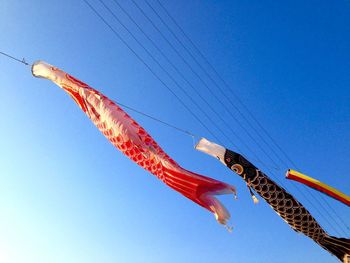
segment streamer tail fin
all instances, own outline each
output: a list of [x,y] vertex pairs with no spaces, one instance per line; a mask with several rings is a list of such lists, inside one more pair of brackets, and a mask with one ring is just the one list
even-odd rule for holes
[[341,261],[344,263],[350,263],[350,239],[344,238],[339,238],[331,236],[326,236],[320,244],[327,250],[334,255]]

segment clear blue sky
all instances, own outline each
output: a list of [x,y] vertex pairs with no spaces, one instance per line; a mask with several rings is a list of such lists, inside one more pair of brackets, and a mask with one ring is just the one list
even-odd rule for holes
[[[230,234],[218,224],[210,213],[181,196],[125,157],[106,140],[68,96],[51,82],[32,77],[29,68],[0,56],[0,111],[2,115],[0,137],[0,262],[8,263],[139,262],[237,262],[242,263],[265,262],[338,262],[310,239],[294,232],[262,201],[254,206],[243,181],[215,160],[193,149],[191,138],[134,113],[129,112],[160,144],[171,156],[187,169],[225,181],[237,187],[239,199],[235,201],[230,197],[221,198],[231,212],[234,231]],[[161,1],[164,5],[272,136],[305,173],[331,184],[349,194],[350,132],[350,1],[212,1]],[[213,139],[206,131],[91,11],[82,1],[31,1],[3,0],[0,4],[0,50],[26,59],[30,62],[41,59],[61,68],[101,91],[111,98],[198,134]],[[204,108],[216,125],[212,124],[192,106],[203,120],[227,146],[236,149],[216,130],[217,126],[229,133],[230,128],[240,136],[229,135],[246,156],[254,158],[244,145],[243,140],[266,163],[271,163],[229,114],[243,121],[234,109],[229,113],[213,98],[130,1],[120,1],[201,93],[231,125],[227,128],[209,109]],[[313,193],[318,202],[311,198],[309,203],[283,176],[288,166],[281,164],[272,177],[277,178],[307,207],[330,234],[350,237],[350,230],[345,229],[337,216],[349,225],[350,212],[347,206],[300,187],[301,191],[308,196]],[[189,101],[96,0],[94,4],[168,85],[190,106]],[[112,2],[105,1],[193,97],[204,107],[205,105]],[[188,57],[159,21],[155,20],[166,36]],[[152,11],[140,0],[139,5],[154,19]],[[338,216],[324,204],[325,198]],[[156,1],[150,0],[151,5],[160,10]],[[205,78],[214,93],[217,88]],[[255,163],[268,173],[271,169]],[[218,93],[221,99],[229,106],[227,100]],[[326,213],[324,207],[328,208],[331,216]]]

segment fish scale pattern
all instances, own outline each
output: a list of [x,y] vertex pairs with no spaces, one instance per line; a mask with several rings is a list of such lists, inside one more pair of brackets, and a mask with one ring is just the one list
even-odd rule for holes
[[295,231],[300,232],[311,238],[315,240],[322,240],[325,234],[325,232],[316,221],[303,205],[294,198],[287,192],[283,188],[278,186],[276,183],[269,179],[262,173],[258,170],[258,175],[254,179],[250,181],[250,184],[255,191],[263,198],[268,202],[268,203],[284,221],[290,225]]
[[252,188],[268,203],[271,207],[291,228],[297,232],[300,232],[318,242],[322,241],[326,233],[305,207],[290,194],[258,169],[245,158],[241,155],[230,150],[226,150],[225,155],[225,162],[227,166],[243,178],[248,184]]
[[103,94],[77,79],[61,70],[42,61],[38,61],[33,64],[32,69],[33,76],[50,79],[68,93],[77,104],[87,115],[96,126],[112,144],[133,161],[154,175],[170,187],[201,206],[212,212],[215,216],[218,222],[225,225],[230,215],[224,206],[216,199],[215,195],[235,193],[234,187],[214,179],[197,174],[184,169],[165,153],[153,138],[134,120],[115,103]]
[[[162,162],[158,156],[158,158],[154,157],[153,158],[138,146],[131,141],[132,140],[116,133],[114,129],[105,122],[100,122],[100,118],[92,118],[92,120],[95,124],[98,129],[105,135],[110,142],[133,161],[142,167],[156,176],[165,183],[165,179]],[[171,158],[164,154],[160,148],[151,137],[147,134],[143,128],[133,121],[132,124],[134,128],[138,130],[137,134],[138,133],[140,140],[151,146],[157,152],[162,155],[163,163],[167,163],[175,168],[177,165]],[[128,114],[124,114],[124,118],[129,118]]]
[[254,189],[271,207],[292,229],[309,237],[326,250],[337,257],[341,262],[347,262],[347,258],[350,253],[350,239],[330,236],[318,223],[306,208],[296,199],[284,189],[272,180],[241,155],[230,150],[226,149],[225,151],[224,158],[225,165],[244,179],[249,187]]

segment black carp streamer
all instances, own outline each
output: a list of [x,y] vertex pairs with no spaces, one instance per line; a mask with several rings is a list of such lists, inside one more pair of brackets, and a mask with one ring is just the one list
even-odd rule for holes
[[318,223],[310,213],[303,205],[284,189],[272,180],[241,155],[225,148],[219,145],[202,138],[196,146],[197,150],[202,151],[220,160],[226,166],[243,178],[246,182],[249,188],[251,188],[259,194],[283,220],[297,232],[302,233],[310,238],[323,248],[335,256],[341,261],[345,263],[349,263],[350,253],[350,239],[333,237],[328,234]]

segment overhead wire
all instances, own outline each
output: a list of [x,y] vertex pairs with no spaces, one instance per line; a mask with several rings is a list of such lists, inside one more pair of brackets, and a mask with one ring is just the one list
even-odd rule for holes
[[[233,135],[237,137],[250,152],[254,155],[256,160],[260,163],[264,164],[265,166],[269,166],[261,160],[254,152],[246,142],[242,139],[240,135],[235,132],[230,126],[230,125],[212,105],[201,94],[188,79],[184,75],[179,69],[171,60],[162,50],[160,46],[153,40],[147,34],[137,22],[132,17],[129,12],[126,11],[123,7],[117,0],[113,0],[114,2],[119,8],[136,26],[140,31],[150,42],[158,51],[162,56],[172,67],[189,86],[195,91],[197,95],[206,105],[212,112],[214,112],[221,122],[225,124],[228,129]],[[131,34],[135,40],[135,35],[129,31],[125,25],[121,20],[116,17],[117,21]],[[278,169],[275,166],[274,169]],[[209,91],[212,92],[208,87]],[[211,94],[214,96],[216,94]]]
[[[179,83],[161,64],[160,63],[150,52],[141,41],[136,38],[136,37],[126,26],[113,12],[105,3],[103,0],[99,0],[99,1],[107,10],[118,23],[123,27],[138,44],[147,54],[148,56],[152,58],[152,59],[174,83],[187,97],[206,117],[209,121],[211,118],[206,112],[202,110],[200,106]],[[222,129],[218,128],[218,129],[225,138],[229,138],[226,134]],[[239,147],[237,146],[235,145],[235,147]]]
[[[175,84],[177,87],[181,89],[184,93],[199,110],[212,122],[211,118],[187,92],[186,90],[182,88],[172,75],[164,68],[160,65],[160,64],[155,58],[135,36],[121,21],[102,0],[100,0],[101,3],[110,13],[124,28],[132,37],[143,49],[153,60],[166,74]],[[236,148],[240,151],[241,151],[239,147],[231,140],[223,130],[213,123],[223,136]],[[259,159],[258,154],[257,156],[251,148],[250,151],[254,154],[256,159],[262,163],[264,163]],[[212,107],[211,105],[207,103],[207,105],[212,108],[211,109],[215,111],[216,115],[220,116]],[[215,136],[218,141],[220,142],[220,140]],[[211,136],[215,134],[211,132]],[[98,12],[97,11],[94,7],[94,11]],[[121,37],[118,33],[118,38]],[[126,41],[123,41],[124,44],[126,44]],[[89,7],[93,7],[90,4]],[[105,20],[104,18],[104,22],[108,22]],[[128,45],[126,46],[130,47],[132,46]],[[114,28],[113,31],[115,32]],[[200,98],[204,99],[203,97]],[[174,94],[173,91],[172,94]],[[249,147],[248,144],[247,147]],[[85,0],[83,1],[86,2]],[[154,73],[156,72],[151,72]]]
[[[140,114],[179,131],[191,136],[194,137],[195,135],[185,130],[163,121],[159,119],[147,114],[130,107],[124,104],[116,103],[122,106]],[[257,123],[264,132],[276,146],[292,164],[296,167],[295,163],[294,163],[279,145],[275,142],[273,138],[263,127],[260,123],[243,103],[244,102],[240,102],[253,120]],[[24,58],[21,60],[10,55],[4,52],[0,52],[0,54],[12,59],[25,65],[29,67],[29,65]],[[83,0],[101,19],[115,34],[116,32],[109,25],[104,22],[106,22],[86,0]],[[194,44],[190,38],[186,36],[188,39],[206,61],[206,63],[210,65],[215,71],[218,76],[220,76],[213,66],[212,67],[208,60],[204,56]],[[218,140],[218,138],[201,122],[199,118],[198,119],[194,116],[201,124],[214,138]],[[143,60],[139,58],[137,54],[133,52],[146,66],[151,72],[155,75],[151,69],[145,64]],[[348,230],[349,228],[340,216],[339,218]],[[173,19],[167,11],[161,4],[158,0],[157,1],[164,9],[167,13],[170,18]],[[331,207],[327,201],[326,203],[331,210],[336,213],[332,206]],[[179,25],[173,20],[183,33],[185,36],[185,33]],[[191,112],[185,104],[181,103],[185,108]],[[162,83],[166,86],[164,82],[156,76]],[[121,38],[120,40],[129,47]],[[175,97],[178,96],[172,92]],[[227,83],[222,79],[223,82]],[[148,38],[146,34],[144,35]],[[238,100],[240,98],[237,96]]]
[[[255,138],[251,134],[249,130],[247,130],[240,120],[235,117],[230,111],[230,110],[215,93],[198,73],[194,69],[191,64],[187,61],[170,41],[166,37],[155,23],[150,18],[139,5],[135,0],[132,0],[133,3],[159,33],[162,37],[169,45],[172,49],[188,67],[190,70],[200,81],[213,98],[215,98],[226,111],[229,115],[246,133],[251,140],[253,140],[260,150],[267,156],[270,161],[275,166],[274,169],[279,170],[276,168],[278,165],[270,156]],[[250,148],[241,138],[237,138],[247,147],[245,148]],[[199,92],[196,93],[202,97]],[[161,19],[157,13],[155,14]],[[235,136],[240,137],[236,133]],[[115,3],[118,0],[114,0]],[[269,166],[266,163],[265,166]],[[220,116],[221,120],[223,118]],[[260,160],[261,164],[263,162]],[[191,57],[193,57],[191,53]],[[165,21],[160,20],[163,22]],[[230,125],[227,126],[230,127]]]
[[190,113],[205,129],[213,138],[220,141],[220,140],[208,127],[192,110],[188,107],[174,91],[165,83],[143,58],[125,41],[121,36],[103,17],[87,0],[83,0],[83,1],[93,12],[113,33],[141,62],[152,74],[155,78],[159,80],[180,103],[186,110],[190,112]]
[[[165,41],[170,45],[175,52],[190,69],[201,81],[204,85],[210,92],[210,88],[193,68],[184,58],[174,46],[164,35],[159,28],[145,12],[139,5],[135,0],[132,0],[133,3],[152,25],[160,34]],[[183,47],[187,52],[193,59],[201,68],[201,69],[205,71],[206,75],[211,78],[212,81],[214,81],[211,77],[194,57],[191,52],[187,49],[181,41],[171,29],[160,16],[154,8],[149,4],[147,0],[145,0],[146,5],[147,4],[160,20],[172,34],[175,38]],[[329,220],[310,200],[297,186],[291,184],[293,188],[294,188],[304,196],[304,197],[310,204],[320,215],[329,225],[335,232],[339,233],[335,227],[331,224]],[[262,163],[273,176],[274,174],[274,179],[280,184],[285,187],[283,183],[279,179],[270,169],[269,167],[262,162]],[[274,161],[266,151],[263,151],[268,158],[276,165]],[[244,128],[245,132],[250,135],[249,131],[245,129],[243,125],[239,125]],[[256,144],[261,145],[251,136],[250,136]],[[337,221],[334,220],[336,225],[341,228]],[[238,107],[233,104],[230,100],[230,102],[236,109]],[[318,199],[315,200],[322,206]],[[331,216],[329,212],[325,210],[327,214]],[[212,93],[213,96],[217,98],[215,94]],[[220,87],[215,83],[218,88]],[[261,159],[258,157],[259,161]],[[257,156],[256,154],[253,155]],[[224,105],[226,104],[221,104]]]
[[[147,50],[143,47],[147,54],[151,56],[153,56],[148,52],[147,51]],[[177,82],[172,78],[172,79],[177,86],[179,86]],[[160,66],[159,62],[158,62],[152,57],[156,63]],[[225,135],[226,139],[227,137],[223,131],[221,129],[221,133]],[[204,112],[202,110],[202,113],[206,115],[207,117],[208,115]],[[130,34],[130,32],[126,27],[126,29]],[[137,40],[136,38],[135,40],[135,36],[134,38],[133,36],[134,40],[138,41]],[[197,107],[198,107],[198,104],[195,103]],[[328,221],[328,219],[326,218],[324,219]],[[111,12],[111,10],[109,10],[110,14]],[[167,74],[170,78],[169,74]],[[138,43],[140,44],[139,40]],[[104,5],[105,7],[107,6],[105,5]],[[108,10],[108,8],[106,9]],[[179,88],[181,88],[180,86]],[[113,16],[113,13],[112,14]],[[193,100],[192,101],[193,103]]]
[[[134,5],[138,8],[157,30],[173,49],[182,59],[190,68],[192,72],[196,73],[196,77],[197,75],[203,82],[206,86],[206,84],[187,62],[164,35],[154,23],[147,15],[139,6],[134,0],[131,1],[135,4]],[[137,41],[149,55],[150,55],[146,48],[142,45],[130,31],[112,11],[102,2],[103,4],[107,9],[117,20],[124,28],[125,29],[132,35],[133,39]],[[323,214],[318,208],[313,205],[318,212],[331,227],[337,232],[338,232],[332,225],[329,221],[327,217],[323,215]],[[257,158],[264,166],[266,166],[260,159],[250,148],[251,147],[247,147]],[[233,143],[221,129],[220,130],[226,139],[228,139],[233,145]],[[300,191],[297,187],[293,186],[294,187],[305,196],[305,198],[310,202],[311,206],[312,204],[304,194],[304,193]],[[277,176],[276,176],[275,180],[276,180],[284,187],[283,183],[279,180]],[[174,81],[177,86],[181,89],[184,90],[178,84],[176,81]],[[198,103],[195,103],[196,107],[198,107]],[[204,99],[200,94],[198,95],[203,99]],[[265,151],[265,153],[269,158],[269,156]],[[213,109],[213,108],[209,106],[212,111]],[[336,224],[340,227],[337,221]],[[157,61],[155,62],[159,65]],[[207,116],[206,112],[204,114]],[[210,88],[207,85],[208,89]],[[215,109],[214,112],[218,115],[215,111]],[[190,101],[194,102],[193,100]],[[185,94],[188,96],[186,93]]]
[[[190,43],[200,56],[213,71],[235,98],[235,102],[237,102],[242,105],[244,109],[248,114],[251,119],[259,126],[259,131],[262,130],[263,132],[270,140],[274,145],[282,154],[295,168],[300,170],[293,160],[289,156],[277,142],[264,127],[240,98],[237,94],[219,73],[215,68],[204,55],[182,28],[177,22],[176,20],[164,6],[159,0],[156,1],[162,9]],[[350,230],[349,226],[343,220],[323,196],[320,197],[325,203],[333,212],[348,230]],[[270,146],[266,141],[260,132],[255,133],[259,136],[262,141],[270,147]],[[242,117],[244,117],[242,112],[233,104],[229,101],[231,104],[238,112]],[[277,156],[280,161],[284,164],[287,164],[279,157],[280,156],[273,151],[274,155]],[[249,126],[253,128],[251,122],[245,118]],[[156,13],[156,10],[145,0],[146,4],[148,4]],[[227,94],[223,94],[227,98]]]
[[[192,67],[183,57],[179,52],[173,45],[164,35],[155,23],[149,17],[142,9],[135,0],[132,0],[133,3],[146,18],[160,34],[172,48],[180,58],[184,61],[186,65],[188,65],[191,70],[202,82],[206,87],[210,90],[210,89],[200,76],[196,73]],[[292,186],[297,189],[314,208],[329,225],[330,227],[334,229],[334,231],[339,233],[333,226],[330,222],[328,218],[319,210],[299,188],[293,185]],[[163,24],[171,31],[171,30],[166,24],[164,21],[158,14],[149,4],[146,0],[145,1],[156,14],[160,19]],[[285,187],[283,183],[281,182],[277,176],[273,178],[280,184],[284,187]],[[262,162],[265,167],[267,167],[267,170],[270,170],[269,167]],[[264,152],[269,159],[271,159],[269,155],[264,151]],[[181,41],[177,38],[176,39],[184,46]],[[176,37],[176,36],[172,31],[171,33]],[[274,175],[274,174],[271,170],[270,173]],[[185,46],[185,49],[189,52],[186,48]],[[191,53],[189,54],[193,57]],[[247,130],[245,132],[249,133]],[[339,225],[337,222],[335,223]],[[257,156],[256,154],[253,155]],[[259,156],[258,159],[260,160]]]
[[[178,99],[181,103],[196,119],[196,120],[200,122],[202,126],[206,128],[206,129],[214,138],[218,140],[218,138],[214,134],[190,109],[170,88],[152,69],[132,48],[114,29],[103,17],[102,15],[98,13],[96,9],[88,2],[85,0],[84,1],[94,12],[108,27],[111,30],[136,56],[151,72],[174,96]],[[174,83],[177,83],[176,80],[173,79]],[[152,56],[148,51],[147,53],[151,56]],[[161,66],[159,63],[158,61],[158,65]]]
[[[193,73],[195,73],[202,81],[205,86],[210,90],[210,89],[207,85],[188,63],[181,55],[178,51],[164,35],[160,30],[155,24],[139,6],[134,0],[132,0],[134,4],[153,26],[161,35],[163,38],[182,59],[189,67]],[[270,166],[264,163],[252,149],[243,141],[242,141],[245,146],[247,147],[250,152],[252,152],[256,159],[264,166],[269,170],[270,170]],[[278,181],[278,183],[284,187],[285,187],[283,183],[281,182],[277,176],[275,176],[274,180]],[[234,145],[234,144],[231,139],[226,136],[225,137],[230,143]],[[197,95],[203,99],[205,102],[205,100],[197,90]],[[325,220],[325,221],[329,222],[327,218],[323,216]],[[221,116],[217,114],[221,120],[223,120]],[[315,209],[321,214],[322,214],[317,208]],[[213,108],[206,102],[207,106],[208,104],[211,109]],[[229,128],[230,129],[229,125],[225,122],[226,124]],[[246,130],[245,130],[248,134],[250,132]],[[235,147],[239,150],[237,146]],[[266,152],[264,153],[268,156]],[[192,84],[191,86],[194,88]],[[237,136],[238,138],[241,136]],[[254,160],[251,158],[250,158],[250,159]]]
[[[243,112],[234,104],[229,100],[230,105],[234,107],[237,111],[245,120],[248,125],[255,131],[260,130],[256,133],[259,137],[270,149],[273,153],[284,165],[288,165],[275,151],[272,147],[265,139],[260,132],[261,129],[264,134],[268,137],[273,144],[282,154],[296,169],[300,170],[293,160],[289,156],[277,142],[269,133],[240,98],[238,95],[224,79],[215,68],[204,55],[191,39],[185,32],[175,19],[159,0],[156,1],[162,9],[181,32],[190,43],[200,56],[212,70],[215,74],[222,82],[225,86],[235,98],[235,102],[239,101],[239,103],[244,109],[248,114],[251,119],[258,125],[259,129],[255,129],[250,120],[244,116]],[[193,59],[200,68],[204,71],[206,75],[215,85],[223,95],[226,99],[230,97],[217,83],[203,67],[194,56],[190,50],[185,46],[151,4],[146,0],[145,2],[152,10],[171,33],[174,37]],[[322,201],[329,207],[347,229],[350,230],[349,226],[342,219],[331,206],[327,200],[322,196],[321,197]],[[310,195],[322,206],[323,206],[317,198],[312,194]],[[307,190],[308,193],[312,193],[308,188]],[[324,208],[327,213],[329,214],[327,210]]]
[[[141,41],[136,38],[136,37],[125,25],[113,12],[104,2],[103,0],[99,0],[100,2],[107,10],[118,22],[131,36],[142,48],[152,59],[166,74],[174,83],[186,96],[204,115],[207,119],[211,121],[211,117],[201,108],[197,101],[193,99],[193,97],[189,95],[189,94],[179,83],[161,64],[160,63],[141,42]],[[220,128],[216,127],[219,131],[225,138],[229,140],[229,138],[225,132]],[[232,142],[232,143],[236,148],[240,148],[237,145]]]
[[[105,3],[103,0],[99,0],[101,3],[113,17],[131,36],[143,49],[153,60],[166,74],[173,81],[177,87],[181,89],[183,92],[200,111],[212,122],[211,118],[177,81],[175,79],[167,70],[160,65],[159,61],[155,59],[155,58],[149,51],[141,41],[137,39],[137,38],[128,28],[113,12]],[[229,125],[221,116],[212,106],[198,91],[179,70],[164,53],[161,49],[142,29],[122,7],[117,1],[114,1],[131,20],[136,23],[137,26],[146,37],[156,48],[167,61],[184,80],[188,84],[192,87],[192,89],[196,92],[198,97],[202,99],[205,103],[215,114],[223,123],[225,123],[228,128],[236,137],[240,138],[240,136],[231,129]],[[266,166],[269,166],[264,163],[246,143],[242,140],[243,144],[255,157],[255,159]],[[225,139],[230,141],[231,144],[235,147],[240,150],[238,146],[233,142],[221,128],[216,127],[225,138]]]
[[21,63],[27,66],[29,66],[29,62],[28,64],[24,58],[22,58],[22,60],[19,59],[13,56],[8,54],[9,53],[1,52],[0,50],[0,54],[9,58],[13,60]]
[[[218,89],[221,94],[225,97],[228,102],[246,122],[260,138],[264,144],[270,148],[264,137],[262,137],[258,131],[251,126],[249,120],[247,120],[241,110],[230,100],[230,96],[224,92],[224,91],[201,64],[196,58],[192,52],[188,49],[167,24],[154,7],[146,0],[144,1],[147,5],[156,15],[165,26],[172,35],[177,41],[180,44],[193,60],[195,63],[204,73],[212,82]],[[199,50],[185,33],[183,29],[177,24],[175,20],[160,2],[161,1],[157,1],[166,13],[176,25],[190,42],[195,49],[201,56],[208,65],[209,62]],[[273,151],[272,152],[279,161],[283,163],[283,161],[278,154]],[[243,103],[237,94],[234,94],[235,98],[235,101],[239,101],[241,105]],[[260,149],[259,143],[257,141],[257,140],[253,139]],[[215,71],[214,72],[218,74],[216,70],[212,67]]]

